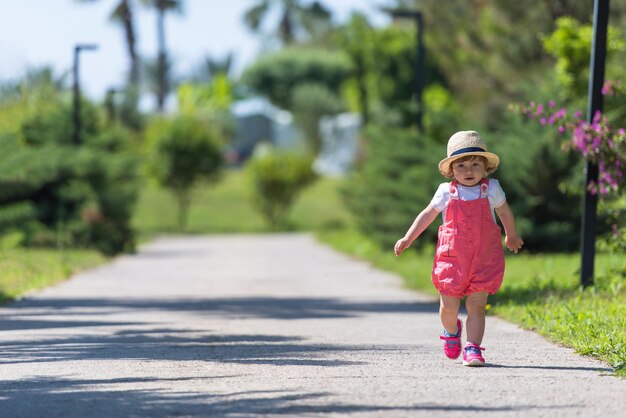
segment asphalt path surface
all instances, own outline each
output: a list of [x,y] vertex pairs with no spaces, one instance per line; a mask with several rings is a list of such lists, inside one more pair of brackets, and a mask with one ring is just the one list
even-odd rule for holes
[[437,301],[403,288],[400,278],[323,246],[307,235],[278,234],[274,235],[227,235],[163,238],[143,247],[137,255],[119,257],[107,265],[76,275],[72,279],[0,308],[0,417],[303,417],[326,416],[394,417],[625,417],[626,379],[614,378],[608,365],[580,355],[497,318],[488,317],[484,343],[487,368],[471,368],[443,357]]

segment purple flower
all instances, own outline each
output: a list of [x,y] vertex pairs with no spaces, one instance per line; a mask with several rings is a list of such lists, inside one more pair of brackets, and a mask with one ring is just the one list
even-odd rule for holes
[[593,120],[594,123],[598,123],[600,120],[602,116],[602,113],[600,111],[596,111],[594,115]]
[[543,113],[544,107],[542,104],[539,104],[536,108],[536,113],[537,115],[541,115]]
[[549,102],[549,107],[552,108],[555,106],[555,102],[552,100],[550,101]]

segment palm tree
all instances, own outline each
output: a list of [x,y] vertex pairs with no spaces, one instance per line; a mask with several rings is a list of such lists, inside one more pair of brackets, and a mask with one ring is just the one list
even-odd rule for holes
[[156,92],[157,98],[157,111],[162,113],[164,106],[166,97],[170,89],[169,70],[170,66],[168,61],[165,40],[165,14],[169,11],[182,12],[182,0],[140,0],[144,5],[156,8],[157,12],[158,55],[156,68],[157,86]]
[[[133,0],[119,0],[112,12],[110,16],[111,21],[123,27],[126,41],[126,46],[130,62],[130,66],[128,74],[128,79],[124,98],[122,115],[127,125],[137,128],[139,125],[138,118],[138,109],[140,77],[140,61],[137,53],[136,44],[136,35],[133,5]],[[99,0],[78,0],[82,2],[94,2]]]
[[323,6],[321,2],[317,1],[312,2],[309,6],[302,5],[300,0],[260,0],[258,3],[247,10],[244,16],[244,20],[247,26],[254,32],[260,32],[262,23],[270,13],[273,8],[280,8],[280,17],[279,26],[276,31],[277,35],[284,45],[292,44],[296,39],[298,33],[303,32],[310,36],[315,36],[325,31],[329,28],[331,20],[331,14],[329,10]]
[[209,83],[218,74],[223,74],[228,77],[232,71],[233,63],[233,53],[229,52],[222,60],[208,55],[200,62],[193,73],[190,78],[194,81],[201,83]]
[[[124,29],[128,54],[130,59],[129,84],[137,85],[139,81],[139,61],[136,49],[136,32],[134,24],[134,15],[132,5],[132,0],[120,0],[113,10],[110,16],[110,20],[121,25]],[[82,2],[94,2],[99,0],[78,0]]]

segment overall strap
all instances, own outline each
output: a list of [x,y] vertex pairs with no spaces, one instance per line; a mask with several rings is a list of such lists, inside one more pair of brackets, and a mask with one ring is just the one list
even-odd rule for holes
[[479,182],[481,191],[480,196],[480,198],[488,198],[489,179],[485,178],[484,178]]
[[458,232],[457,225],[457,212],[458,208],[456,207],[459,201],[460,201],[459,196],[458,183],[455,179],[449,184],[450,200],[448,206],[446,210],[446,224],[450,219],[452,222],[453,232],[455,236]]
[[456,180],[455,180],[451,182],[449,188],[450,193],[450,197],[451,201],[453,199],[457,200],[459,199],[458,184]]

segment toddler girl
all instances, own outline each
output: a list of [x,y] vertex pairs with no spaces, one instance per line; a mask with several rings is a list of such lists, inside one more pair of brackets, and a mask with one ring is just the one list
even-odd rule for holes
[[[432,273],[432,282],[440,294],[440,316],[443,327],[444,353],[448,358],[457,359],[463,350],[463,364],[467,366],[485,366],[481,345],[485,326],[485,310],[488,294],[495,294],[501,285],[504,273],[504,255],[502,250],[501,231],[495,220],[494,209],[506,230],[505,246],[516,254],[523,244],[516,230],[514,218],[498,180],[485,178],[497,169],[500,157],[488,151],[484,142],[477,131],[462,131],[454,134],[448,141],[447,157],[439,163],[439,170],[444,176],[454,180],[440,185],[430,203],[417,217],[403,238],[397,241],[394,250],[397,257],[432,223],[439,213],[443,211],[443,223],[439,229],[437,246]],[[461,351],[462,322],[458,316],[460,303],[464,296],[467,313],[467,343]]]

